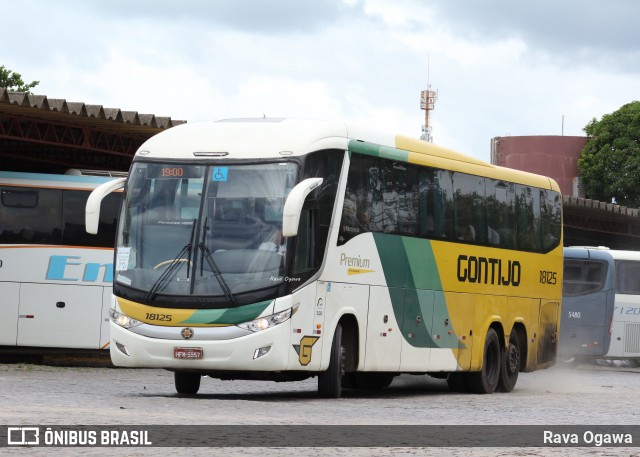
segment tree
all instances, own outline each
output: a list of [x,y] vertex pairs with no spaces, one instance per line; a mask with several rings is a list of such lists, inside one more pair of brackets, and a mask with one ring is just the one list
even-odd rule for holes
[[587,142],[578,161],[578,166],[587,197],[602,201],[610,202],[614,198],[618,204],[636,208],[640,207],[640,101],[634,101],[623,106],[613,113],[604,115],[600,121],[593,119],[584,129],[588,138]]
[[32,81],[31,83],[27,84],[23,81],[20,73],[16,73],[4,67],[6,66],[0,66],[0,87],[3,87],[11,91],[22,92],[30,93],[30,90],[39,84],[39,81]]

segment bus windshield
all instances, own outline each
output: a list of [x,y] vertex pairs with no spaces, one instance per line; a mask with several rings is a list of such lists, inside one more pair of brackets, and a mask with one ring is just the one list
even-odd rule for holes
[[288,162],[230,165],[218,165],[135,162],[131,169],[117,237],[116,272],[116,285],[144,293],[144,303],[162,296],[192,296],[188,301],[192,302],[193,296],[222,297],[226,303],[236,303],[237,294],[273,288],[281,284],[284,276],[287,242],[281,235],[282,213],[285,198],[296,182],[298,165]]

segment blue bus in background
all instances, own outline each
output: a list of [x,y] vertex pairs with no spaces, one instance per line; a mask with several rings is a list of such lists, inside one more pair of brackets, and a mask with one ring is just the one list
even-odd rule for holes
[[563,296],[558,359],[567,364],[575,365],[584,360],[602,358],[609,351],[611,324],[615,302],[615,263],[610,251],[605,248],[564,248]]
[[603,247],[571,247],[564,250],[563,298],[558,358],[562,363],[574,365],[584,361],[606,360],[624,360],[635,365],[640,359],[640,252],[611,250]]

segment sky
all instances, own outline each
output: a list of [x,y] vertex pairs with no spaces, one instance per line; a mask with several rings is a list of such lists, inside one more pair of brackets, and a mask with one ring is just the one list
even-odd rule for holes
[[420,92],[430,86],[439,96],[430,115],[433,142],[489,162],[491,138],[498,136],[543,135],[584,135],[585,124],[640,98],[640,0],[381,0],[120,0],[98,1],[74,0],[22,0],[13,12],[8,0],[0,0],[2,14],[0,64],[21,74],[25,82],[41,81],[32,93],[192,122],[234,117],[292,117],[340,120],[388,133],[420,137],[425,118],[420,106]]

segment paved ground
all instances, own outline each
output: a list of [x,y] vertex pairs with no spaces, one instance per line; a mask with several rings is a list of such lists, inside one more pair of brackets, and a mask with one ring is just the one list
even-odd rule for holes
[[[585,366],[574,369],[552,369],[521,375],[515,390],[510,394],[470,395],[449,393],[445,382],[425,376],[404,376],[397,378],[389,389],[379,392],[349,391],[339,400],[322,400],[317,397],[315,379],[294,383],[203,380],[199,396],[184,399],[175,394],[172,373],[161,370],[133,370],[127,369],[55,367],[26,364],[0,364],[0,424],[94,424],[98,425],[141,424],[192,424],[196,425],[253,424],[331,425],[338,424],[386,425],[507,424],[559,425],[564,424],[639,424],[640,368]],[[575,456],[640,456],[640,447],[632,448],[579,448],[547,449],[535,448],[441,448],[425,449],[403,448],[390,449],[382,448],[271,448],[267,450],[258,448],[192,448],[188,450],[171,448],[133,449],[111,448],[75,448],[57,449],[58,455],[169,455],[187,452],[191,455],[337,455],[534,456],[542,455]],[[54,449],[35,448],[27,449],[0,449],[2,455],[51,455]]]

